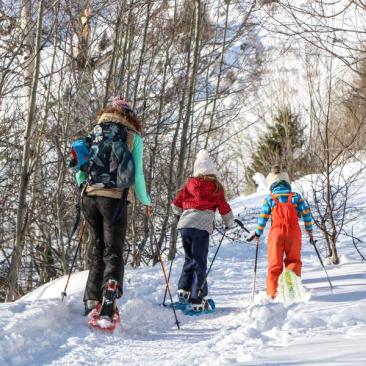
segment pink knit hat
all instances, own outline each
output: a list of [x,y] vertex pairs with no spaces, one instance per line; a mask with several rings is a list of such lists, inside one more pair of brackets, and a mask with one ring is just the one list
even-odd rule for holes
[[128,114],[132,114],[136,119],[136,115],[132,108],[127,100],[125,100],[122,96],[118,96],[114,98],[112,102],[112,107],[117,109]]

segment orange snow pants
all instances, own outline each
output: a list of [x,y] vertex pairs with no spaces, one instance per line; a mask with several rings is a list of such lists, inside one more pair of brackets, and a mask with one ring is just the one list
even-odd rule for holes
[[273,298],[276,296],[278,280],[283,270],[283,263],[285,263],[285,268],[294,272],[297,276],[301,276],[301,269],[302,265],[301,258],[301,230],[298,221],[297,211],[292,202],[293,193],[289,193],[288,202],[281,203],[272,194],[271,198],[275,201],[275,205],[272,211],[272,224],[267,242],[268,258],[267,289],[267,294]]

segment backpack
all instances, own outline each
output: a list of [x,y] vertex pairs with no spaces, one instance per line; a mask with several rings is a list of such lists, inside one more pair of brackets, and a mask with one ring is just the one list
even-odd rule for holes
[[92,184],[100,185],[101,187],[112,188],[118,187],[123,189],[128,188],[134,185],[135,175],[135,167],[131,152],[129,150],[127,144],[128,128],[118,123],[112,122],[105,122],[95,126],[94,131],[89,135],[90,143],[90,152],[89,165],[88,169],[89,173],[88,182]]
[[123,189],[128,188],[134,185],[135,173],[135,167],[131,152],[129,150],[127,144],[128,128],[117,123],[111,122],[107,122],[95,126],[92,133],[86,138],[79,139],[73,142],[71,150],[72,158],[68,165],[74,169],[77,182],[79,187],[86,182],[108,188],[113,188],[117,187]]

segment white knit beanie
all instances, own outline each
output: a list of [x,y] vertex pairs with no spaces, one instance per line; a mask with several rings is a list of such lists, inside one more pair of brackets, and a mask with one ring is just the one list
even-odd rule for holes
[[194,169],[193,176],[195,177],[203,175],[213,175],[217,176],[218,174],[215,164],[209,155],[209,153],[205,150],[201,150],[197,155],[196,160],[194,164]]
[[284,181],[291,185],[289,176],[287,172],[280,172],[280,170],[278,166],[274,166],[272,169],[272,171],[268,174],[267,179],[268,189],[269,187],[269,190],[272,185],[273,184],[280,181]]

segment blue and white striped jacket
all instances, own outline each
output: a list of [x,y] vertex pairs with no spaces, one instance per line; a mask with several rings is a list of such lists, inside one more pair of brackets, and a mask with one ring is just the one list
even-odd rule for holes
[[[292,199],[292,203],[297,210],[299,219],[302,215],[305,225],[305,229],[308,231],[312,231],[312,226],[313,222],[310,209],[306,202],[304,201],[299,193],[294,192]],[[267,222],[271,215],[272,210],[275,205],[274,201],[269,194],[264,199],[262,206],[262,210],[257,222],[256,234],[259,236],[262,235]],[[284,182],[282,182],[274,186],[271,192],[278,199],[280,203],[288,202],[288,197],[291,192],[291,186]]]

